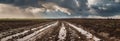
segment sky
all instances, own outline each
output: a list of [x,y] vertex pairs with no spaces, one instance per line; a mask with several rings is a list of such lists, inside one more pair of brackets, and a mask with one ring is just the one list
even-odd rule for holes
[[120,17],[120,0],[0,0],[0,18],[115,18],[119,19]]

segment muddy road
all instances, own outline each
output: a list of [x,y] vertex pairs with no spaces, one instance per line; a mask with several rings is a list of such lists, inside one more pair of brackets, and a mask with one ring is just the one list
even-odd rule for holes
[[[109,40],[114,41],[119,41],[119,39],[117,40],[112,40],[108,38],[106,38],[91,32],[92,31],[87,30],[87,27],[85,30],[84,27],[80,25],[76,25],[75,23],[71,23],[66,21],[53,21],[55,22],[50,22],[38,24],[32,25],[34,27],[26,28],[28,27],[24,28],[26,27],[22,28],[22,27],[18,29],[17,27],[16,30],[12,30],[3,32],[0,33],[0,41],[111,41]],[[25,29],[23,30],[21,32],[21,29]],[[92,30],[94,30],[93,28]]]

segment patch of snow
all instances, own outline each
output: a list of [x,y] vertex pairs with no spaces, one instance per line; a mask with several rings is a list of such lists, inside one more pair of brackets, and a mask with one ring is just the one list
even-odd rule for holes
[[[12,38],[12,37],[21,35],[27,33],[29,31],[31,30],[29,30],[25,30],[25,31],[19,33],[9,36],[6,37],[1,39],[1,41],[7,41],[7,40]],[[35,28],[30,29],[33,30],[35,30],[40,28],[44,26],[40,26],[36,28]],[[47,23],[46,25],[48,25]]]
[[41,29],[37,31],[36,31],[33,33],[27,36],[20,39],[16,39],[19,41],[26,41],[32,37],[36,35],[42,31],[50,27],[55,26],[59,23],[57,21],[56,23],[49,25],[48,26]]
[[59,40],[57,41],[64,41],[65,37],[66,39],[66,34],[67,32],[63,23],[62,24],[62,28],[60,29],[59,36],[58,35]]
[[85,35],[88,39],[93,39],[95,41],[100,41],[102,39],[100,39],[95,36],[94,36],[90,33],[84,30],[83,29],[76,26],[72,24],[67,22],[70,26],[74,28],[78,31],[82,33],[81,34]]

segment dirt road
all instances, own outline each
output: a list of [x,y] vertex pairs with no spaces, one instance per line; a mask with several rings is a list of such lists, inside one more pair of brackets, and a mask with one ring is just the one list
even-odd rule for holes
[[77,26],[76,25],[69,22],[63,21],[57,21],[53,22],[50,22],[40,25],[36,27],[33,27],[29,29],[25,28],[23,28],[27,30],[21,31],[20,32],[18,28],[19,33],[18,31],[18,33],[7,35],[2,33],[4,33],[6,32],[0,33],[1,38],[0,36],[0,41],[104,41],[104,39],[103,39],[100,37],[99,37],[92,33],[84,29],[83,28],[81,25]]

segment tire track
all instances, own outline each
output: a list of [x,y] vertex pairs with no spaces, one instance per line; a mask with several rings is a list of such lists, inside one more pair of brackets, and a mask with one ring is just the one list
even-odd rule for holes
[[[55,22],[51,23],[51,22],[42,26],[40,26],[35,28],[29,29],[31,30],[26,30],[22,32],[9,36],[6,37],[1,39],[1,41],[10,41],[9,39],[13,39],[11,41],[101,41],[101,39],[97,37],[88,31],[83,29],[82,30],[82,26],[77,27],[77,26],[68,22],[59,21]],[[20,38],[14,39],[11,37],[22,37]],[[26,35],[24,36],[19,36],[21,35]],[[25,34],[28,33],[30,34]],[[30,32],[32,33],[29,33]]]
[[40,34],[36,39],[35,41],[40,41],[38,40],[43,41],[57,41],[58,40],[58,36],[60,28],[61,23],[60,22],[57,26],[53,27],[50,28],[46,30],[41,33]]
[[68,25],[72,27],[78,31],[82,34],[86,36],[86,38],[90,39],[89,40],[99,41],[102,40],[88,32],[83,29],[76,26],[70,23],[66,22]]
[[[43,26],[40,26],[36,28],[33,28],[29,30],[25,30],[25,31],[15,34],[6,37],[1,39],[1,41],[6,41],[13,38],[12,38],[20,35],[22,35],[29,32],[29,31],[34,31],[43,27]],[[45,24],[48,25],[48,24]],[[44,26],[45,26],[45,25]]]
[[59,40],[57,41],[65,41],[67,35],[66,34],[67,32],[64,24],[62,22],[62,25],[58,36]]
[[[0,40],[3,38],[13,35],[15,35],[15,34],[23,32],[27,30],[31,30],[32,28],[32,30],[37,28],[34,27],[39,27],[41,25],[46,26],[43,24],[50,25],[45,23],[39,23],[41,24],[36,24],[31,26],[27,26],[14,29],[12,29],[9,31],[7,31],[0,33]],[[52,22],[51,21],[51,23],[52,23]]]
[[87,41],[84,39],[86,39],[84,35],[83,35],[73,28],[71,27],[67,24],[66,23],[67,32],[67,36],[66,39],[67,37],[66,41]]
[[36,31],[33,33],[24,37],[20,39],[17,39],[17,41],[29,41],[29,39],[35,39],[32,37],[37,37],[35,35],[39,34],[40,32],[49,28],[57,25],[59,23],[57,22],[53,23],[55,24],[48,25],[48,26],[41,29],[37,31]]

